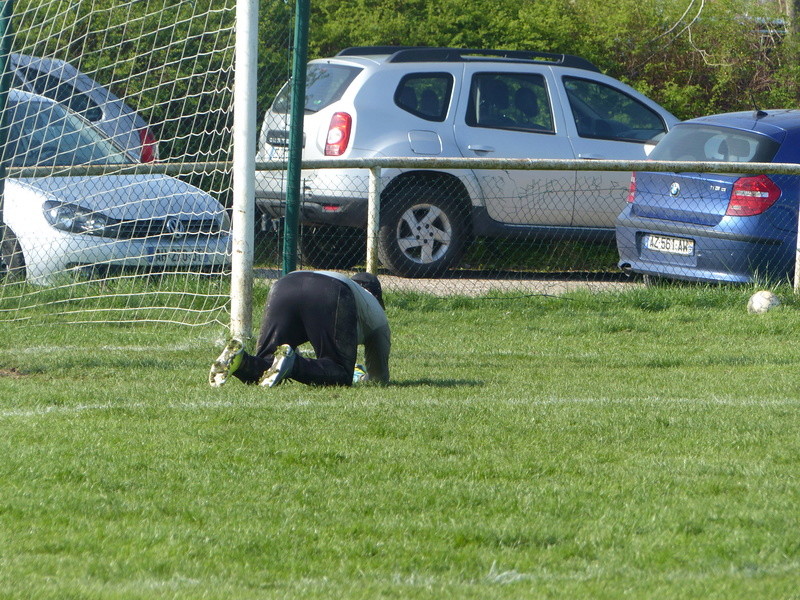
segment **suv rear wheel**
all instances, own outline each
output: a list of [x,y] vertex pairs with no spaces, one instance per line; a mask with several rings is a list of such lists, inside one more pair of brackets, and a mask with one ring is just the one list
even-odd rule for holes
[[382,212],[379,239],[379,255],[382,263],[395,274],[406,277],[428,278],[439,275],[449,268],[457,265],[463,254],[467,239],[466,218],[458,203],[438,190],[427,187],[407,191],[385,200],[387,205]]

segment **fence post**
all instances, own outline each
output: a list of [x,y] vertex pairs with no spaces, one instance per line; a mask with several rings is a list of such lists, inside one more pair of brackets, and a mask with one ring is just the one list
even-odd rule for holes
[[379,223],[380,207],[381,179],[381,167],[371,167],[369,172],[368,210],[367,221],[367,247],[366,270],[370,273],[377,274],[378,266],[377,248],[380,222]]
[[296,0],[293,62],[291,88],[290,122],[287,176],[286,207],[284,221],[284,234],[282,268],[283,275],[295,270],[297,265],[297,254],[300,200],[301,196],[301,170],[303,143],[303,128],[305,104],[307,45],[310,9],[308,0]]
[[798,218],[798,238],[796,242],[795,266],[794,277],[794,293],[797,294],[800,290],[800,218]]
[[258,0],[238,0],[236,8],[235,77],[233,144],[234,163],[232,167],[233,205],[232,223],[231,312],[230,336],[245,340],[250,339],[252,324],[252,290],[253,276],[255,193],[256,107],[256,74],[258,27]]

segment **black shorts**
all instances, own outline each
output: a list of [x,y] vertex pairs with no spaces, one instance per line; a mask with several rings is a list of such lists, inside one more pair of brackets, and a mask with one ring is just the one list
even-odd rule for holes
[[304,383],[322,385],[351,385],[357,353],[358,327],[356,302],[352,291],[347,284],[335,278],[321,274],[307,271],[298,271],[289,274],[274,283],[268,298],[256,351],[256,357],[262,360],[263,371],[271,365],[273,352],[279,345],[288,344],[294,348],[309,341],[315,352],[316,358],[306,358],[298,355],[289,378]]

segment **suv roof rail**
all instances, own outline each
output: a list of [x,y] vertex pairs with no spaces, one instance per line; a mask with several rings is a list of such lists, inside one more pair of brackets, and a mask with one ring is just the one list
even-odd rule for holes
[[416,46],[358,46],[354,47],[349,47],[340,51],[336,56],[361,56],[384,55],[392,55],[401,50],[420,48]]
[[466,49],[460,48],[405,46],[362,46],[344,49],[336,56],[356,56],[389,55],[387,62],[396,63],[419,62],[459,62],[487,60],[488,61],[500,59],[511,62],[533,62],[582,69],[600,73],[599,68],[588,60],[574,55],[521,50]]

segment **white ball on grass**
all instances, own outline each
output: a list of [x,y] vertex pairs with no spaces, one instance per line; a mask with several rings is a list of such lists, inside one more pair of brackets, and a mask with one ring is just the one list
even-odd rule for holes
[[777,295],[768,290],[763,290],[757,292],[750,297],[747,304],[748,313],[761,314],[765,313],[781,304],[780,300]]

